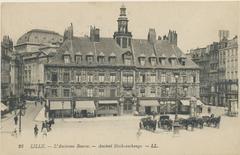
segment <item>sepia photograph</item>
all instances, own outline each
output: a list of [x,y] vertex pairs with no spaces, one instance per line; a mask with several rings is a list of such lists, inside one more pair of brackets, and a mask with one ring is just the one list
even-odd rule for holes
[[122,1],[64,1],[62,2],[1,2],[1,88],[0,155],[7,155],[141,155],[240,155],[239,78],[239,55],[238,42],[240,23],[240,1]]

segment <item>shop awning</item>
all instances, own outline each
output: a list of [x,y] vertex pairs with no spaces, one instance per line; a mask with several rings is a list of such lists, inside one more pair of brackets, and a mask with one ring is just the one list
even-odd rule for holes
[[140,106],[160,106],[157,100],[141,100],[140,102]]
[[118,104],[118,101],[116,100],[101,100],[97,103],[102,104]]
[[8,107],[1,102],[1,111],[7,110]]
[[199,100],[197,100],[197,105],[205,105]]
[[80,110],[95,110],[96,109],[95,106],[94,101],[76,101],[75,109]]
[[[182,104],[186,106],[190,106],[190,100],[180,100]],[[205,105],[199,100],[197,100],[197,105],[201,106],[199,105]]]
[[70,101],[50,101],[50,110],[64,110],[71,109],[71,105]]
[[183,105],[186,106],[190,106],[190,104],[189,100],[180,100]]

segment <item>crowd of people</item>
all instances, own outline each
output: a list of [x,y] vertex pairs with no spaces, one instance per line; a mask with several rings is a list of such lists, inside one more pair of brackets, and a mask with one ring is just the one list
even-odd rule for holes
[[[41,130],[43,138],[46,138],[49,131],[50,132],[52,130],[52,126],[55,122],[54,123],[54,119],[52,119],[48,121],[47,120],[43,121],[42,124]],[[34,133],[35,137],[37,137],[39,132],[39,130],[37,124],[36,124],[34,128]]]

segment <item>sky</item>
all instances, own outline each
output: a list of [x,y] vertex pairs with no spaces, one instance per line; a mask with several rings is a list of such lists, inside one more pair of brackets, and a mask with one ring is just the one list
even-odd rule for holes
[[[178,46],[185,52],[190,49],[200,47],[204,47],[214,41],[219,41],[218,30],[230,30],[230,38],[238,34],[240,10],[240,2],[123,2],[127,9],[127,14],[129,21],[129,31],[133,33],[133,38],[140,39],[147,39],[147,35],[149,28],[155,28],[157,35],[163,36],[168,33],[169,29],[174,30],[178,33]],[[1,35],[9,35],[15,43],[20,36],[32,29],[43,29],[52,30],[62,35],[66,27],[73,23],[74,31],[74,36],[80,36],[89,35],[90,24],[100,28],[100,37],[112,37],[114,32],[117,30],[117,19],[119,15],[122,2],[84,2],[78,3],[4,3],[1,7]]]

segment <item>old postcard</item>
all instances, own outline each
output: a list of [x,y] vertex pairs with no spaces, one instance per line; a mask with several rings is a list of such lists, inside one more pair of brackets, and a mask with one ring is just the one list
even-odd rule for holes
[[125,2],[75,2],[1,3],[1,131],[1,155],[90,155],[95,154],[110,155],[114,154],[119,155],[234,155],[240,155],[239,85],[238,81],[239,73],[238,60],[239,56],[238,43],[240,8],[240,1],[230,2],[173,2],[169,1],[141,2]]

